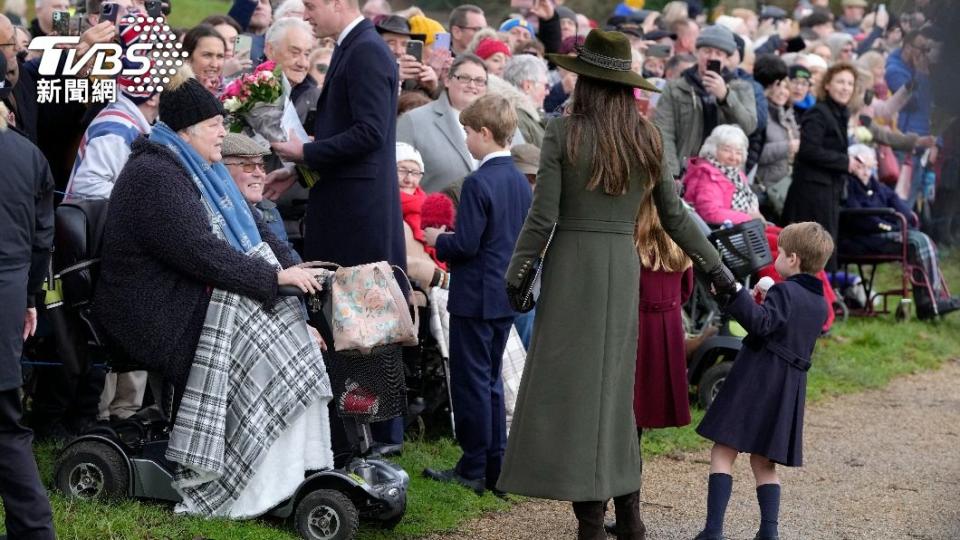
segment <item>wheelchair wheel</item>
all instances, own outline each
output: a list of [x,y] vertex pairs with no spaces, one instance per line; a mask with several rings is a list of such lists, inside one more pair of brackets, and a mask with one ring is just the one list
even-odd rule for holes
[[298,503],[295,514],[296,528],[301,537],[307,540],[346,540],[354,538],[359,524],[359,517],[356,507],[348,497],[339,491],[327,489],[320,489],[308,494]]
[[121,498],[127,495],[130,481],[129,472],[125,458],[115,449],[105,444],[94,441],[84,441],[67,448],[60,457],[55,474],[55,486],[70,499],[96,500]]
[[700,405],[704,410],[708,409],[716,397],[723,385],[725,380],[733,365],[733,361],[723,361],[711,367],[704,372],[700,380],[698,387],[698,400]]

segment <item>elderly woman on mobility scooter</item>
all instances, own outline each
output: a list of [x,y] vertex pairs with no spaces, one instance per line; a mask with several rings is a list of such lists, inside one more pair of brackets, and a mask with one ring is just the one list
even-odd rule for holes
[[219,102],[184,68],[160,97],[160,121],[148,138],[138,139],[112,194],[103,237],[102,270],[95,298],[95,314],[117,349],[147,369],[160,372],[173,388],[172,403],[166,405],[173,427],[165,457],[176,465],[174,484],[182,499],[177,511],[240,518],[260,515],[295,493],[307,471],[331,468],[333,463],[326,406],[332,395],[318,339],[305,322],[298,300],[277,295],[280,286],[293,286],[308,294],[319,291],[320,284],[310,272],[294,265],[296,257],[252,212],[221,161],[224,112]]

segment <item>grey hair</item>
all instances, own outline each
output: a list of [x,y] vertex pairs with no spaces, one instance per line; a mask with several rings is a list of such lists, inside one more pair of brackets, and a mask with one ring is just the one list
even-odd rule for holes
[[864,158],[868,158],[874,162],[877,162],[876,151],[871,147],[860,143],[849,146],[848,151],[848,155],[855,158],[859,157]]
[[738,126],[734,124],[721,124],[716,127],[707,138],[700,149],[699,156],[703,158],[711,158],[716,159],[717,155],[717,146],[722,145],[738,146],[741,150],[743,163],[746,163],[748,148],[748,138],[742,129]]
[[293,17],[290,12],[296,11],[305,12],[305,7],[302,0],[284,0],[276,9],[274,13],[274,18],[278,21],[284,18]]
[[[286,36],[288,31],[292,29],[297,28],[302,30],[312,37],[314,35],[312,27],[307,22],[302,19],[291,17],[284,17],[276,20],[269,28],[266,34],[265,42],[276,45]],[[288,3],[293,0],[287,0]]]
[[523,81],[543,82],[547,82],[547,71],[546,64],[538,58],[532,55],[520,54],[510,59],[507,63],[504,69],[502,78],[514,86],[520,87]]

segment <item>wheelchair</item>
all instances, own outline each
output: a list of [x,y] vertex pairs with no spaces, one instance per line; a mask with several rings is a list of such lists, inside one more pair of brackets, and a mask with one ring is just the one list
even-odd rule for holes
[[[839,268],[849,275],[851,268],[855,268],[862,281],[866,299],[862,306],[848,306],[851,314],[869,317],[891,313],[890,300],[893,296],[901,298],[893,312],[897,321],[902,321],[909,317],[909,306],[904,300],[910,298],[913,287],[925,288],[936,310],[936,298],[929,277],[921,266],[911,264],[908,259],[908,217],[890,208],[853,208],[840,211],[841,231],[845,220],[867,217],[893,217],[899,222],[900,246],[896,253],[845,253],[838,250],[837,256]],[[876,280],[877,269],[881,264],[898,263],[902,269],[898,286],[885,289],[880,288]]]
[[[170,415],[159,407],[147,407],[128,419],[90,429],[67,444],[60,453],[55,466],[55,486],[69,498],[88,500],[128,497],[179,502],[181,497],[172,487],[175,465],[164,458],[172,426]],[[368,459],[360,455],[341,468],[308,472],[292,496],[268,511],[267,515],[291,520],[301,537],[311,540],[327,539],[344,540],[354,537],[361,518],[373,520],[388,528],[395,526],[405,514],[409,477],[403,469],[385,460]],[[82,369],[89,358],[102,358],[109,369],[117,371],[139,369],[132,361],[110,345],[92,313],[92,299],[99,271],[100,244],[108,203],[107,199],[61,203],[56,212],[56,264],[63,294],[63,302],[74,328],[73,365],[64,364],[66,369]]]

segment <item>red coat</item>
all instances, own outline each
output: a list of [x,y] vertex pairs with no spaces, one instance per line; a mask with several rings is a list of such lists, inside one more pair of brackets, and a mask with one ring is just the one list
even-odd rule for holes
[[682,320],[682,305],[691,295],[694,283],[692,268],[682,272],[662,272],[641,268],[637,363],[634,393],[634,410],[637,427],[653,428],[683,426],[690,423],[689,396],[686,367],[685,336]]

